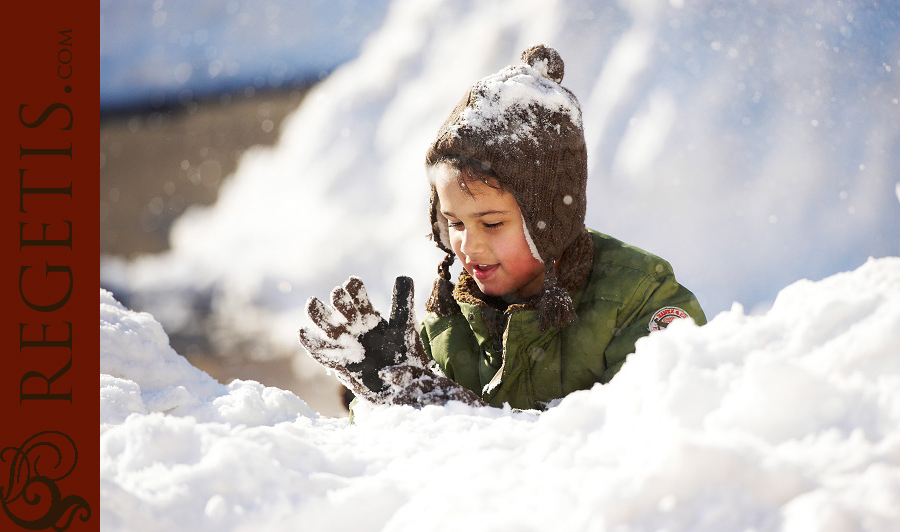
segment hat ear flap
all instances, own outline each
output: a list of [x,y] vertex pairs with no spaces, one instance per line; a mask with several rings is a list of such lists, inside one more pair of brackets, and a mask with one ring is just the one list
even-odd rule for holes
[[453,296],[453,292],[455,287],[451,280],[450,267],[455,260],[450,241],[448,224],[446,219],[440,212],[440,203],[436,188],[434,184],[433,166],[428,166],[427,169],[431,183],[430,209],[431,229],[431,237],[439,248],[446,253],[438,268],[438,278],[435,280],[431,294],[426,303],[426,311],[435,313],[440,316],[447,316],[459,312],[459,308]]
[[435,187],[432,184],[429,206],[430,210],[431,228],[431,238],[441,250],[447,253],[452,253],[452,250],[449,235],[449,230],[446,218],[440,214],[440,201]]

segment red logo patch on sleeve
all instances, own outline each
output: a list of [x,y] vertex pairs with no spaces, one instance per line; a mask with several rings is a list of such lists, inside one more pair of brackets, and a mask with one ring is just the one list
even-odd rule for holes
[[668,306],[660,309],[653,314],[648,325],[648,328],[651,332],[664,329],[674,320],[688,318],[689,316],[684,310],[678,307]]

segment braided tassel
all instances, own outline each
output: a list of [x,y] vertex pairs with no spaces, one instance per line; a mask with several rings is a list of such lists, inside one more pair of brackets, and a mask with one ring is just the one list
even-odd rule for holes
[[440,316],[447,316],[459,312],[459,308],[453,297],[454,286],[450,279],[450,266],[454,263],[455,257],[453,253],[448,252],[440,264],[438,271],[438,278],[435,280],[431,294],[426,304],[426,311],[433,312]]
[[546,331],[552,328],[560,329],[570,322],[574,321],[577,317],[572,299],[568,292],[559,284],[556,278],[554,265],[556,261],[551,261],[546,265],[541,297],[538,304],[539,316],[539,326],[541,331]]

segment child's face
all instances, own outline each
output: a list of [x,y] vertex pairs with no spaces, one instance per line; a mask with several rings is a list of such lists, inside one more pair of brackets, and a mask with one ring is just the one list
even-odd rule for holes
[[435,184],[442,214],[447,220],[452,250],[484,294],[494,296],[509,296],[521,299],[537,294],[544,279],[544,265],[534,257],[526,240],[521,212],[513,195],[486,185],[479,181],[471,181],[466,184],[467,191],[462,190],[454,173],[441,165],[437,170]]

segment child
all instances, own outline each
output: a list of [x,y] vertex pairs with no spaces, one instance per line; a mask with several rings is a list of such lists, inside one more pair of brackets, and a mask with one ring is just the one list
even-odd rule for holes
[[[451,400],[527,409],[542,409],[552,400],[612,379],[634,348],[636,340],[679,319],[690,318],[700,326],[707,321],[694,295],[676,281],[670,265],[662,259],[585,227],[587,163],[580,107],[574,95],[561,86],[564,64],[554,49],[539,45],[522,53],[522,64],[508,67],[475,83],[446,120],[425,156],[431,191],[430,212],[433,240],[446,255],[426,307],[428,314],[417,334],[411,316],[412,282],[398,277],[390,322],[381,318],[368,302],[360,280],[352,279],[332,293],[333,311],[312,298],[306,308],[316,327],[301,328],[300,340],[314,358],[338,372],[340,380],[358,395],[375,402],[435,405]],[[449,268],[457,258],[464,266],[456,285],[451,282]]]

